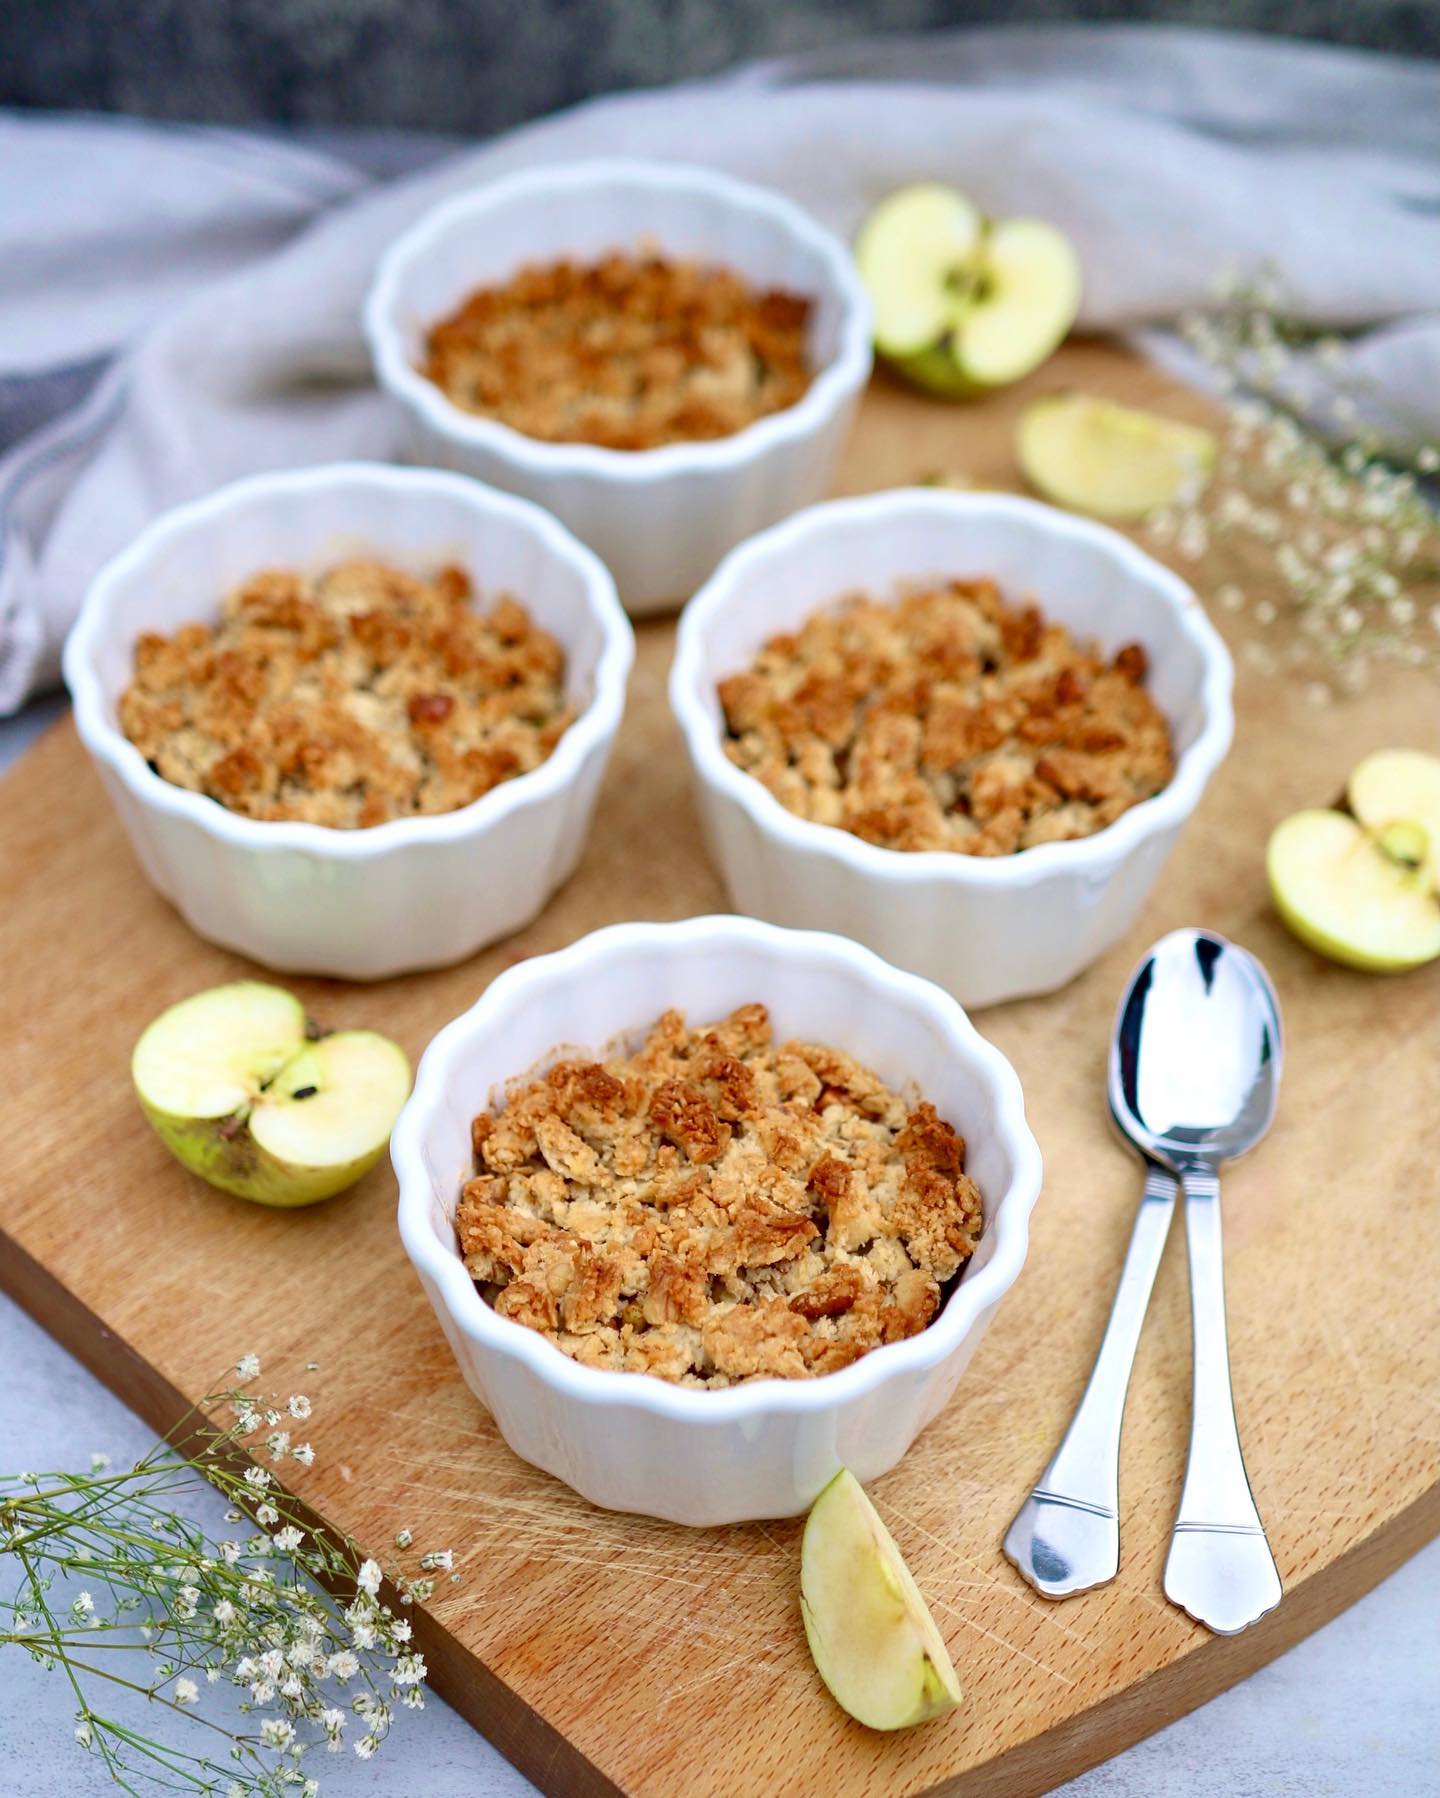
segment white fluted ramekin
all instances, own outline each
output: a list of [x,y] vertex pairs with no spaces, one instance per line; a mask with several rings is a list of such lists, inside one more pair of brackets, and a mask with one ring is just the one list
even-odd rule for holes
[[[845,244],[780,195],[698,168],[623,160],[597,160],[538,169],[494,182],[439,205],[393,245],[380,264],[364,310],[376,377],[406,413],[415,459],[469,473],[543,504],[601,556],[613,572],[626,607],[638,616],[686,599],[734,544],[824,494],[871,366],[869,305]],[[800,402],[723,439],[675,444],[640,452],[538,441],[496,421],[466,413],[418,371],[427,331],[480,287],[508,279],[523,264],[565,257],[586,260],[651,244],[673,257],[723,264],[758,284],[779,286],[814,298],[811,351],[819,373]]]
[[[594,555],[536,507],[451,473],[341,464],[242,480],[158,520],[95,578],[65,648],[64,667],[78,729],[150,879],[199,935],[278,970],[369,980],[454,961],[530,921],[580,856],[603,770],[622,714],[634,637],[607,572]],[[135,640],[143,630],[169,632],[190,619],[215,617],[224,592],[265,566],[316,569],[361,554],[423,572],[454,561],[470,574],[480,602],[510,592],[565,647],[567,695],[580,714],[540,768],[501,784],[464,809],[353,830],[248,818],[159,777],[118,727],[116,702],[132,678]]]
[[[737,908],[774,923],[842,932],[975,1006],[1056,989],[1114,944],[1130,926],[1230,742],[1232,669],[1227,651],[1191,588],[1116,532],[1032,501],[1001,494],[901,490],[812,508],[734,551],[683,613],[670,681],[671,703],[689,748],[707,840]],[[725,755],[718,680],[747,666],[764,641],[851,593],[887,596],[899,582],[919,579],[992,576],[1015,601],[1035,600],[1045,613],[1111,652],[1132,640],[1143,644],[1150,660],[1149,688],[1171,724],[1178,762],[1169,786],[1090,838],[1044,845],[1001,858],[890,850],[793,814]]]
[[[842,1464],[864,1481],[886,1472],[949,1399],[1001,1297],[1020,1273],[1042,1170],[1015,1073],[946,994],[837,936],[790,932],[735,917],[706,917],[673,924],[625,924],[596,932],[558,953],[527,961],[498,976],[474,1007],[439,1033],[421,1060],[413,1093],[392,1134],[402,1239],[464,1375],[515,1452],[603,1506],[700,1526],[800,1513]],[[769,1007],[777,1039],[800,1037],[849,1051],[899,1089],[915,1088],[967,1137],[967,1167],[982,1192],[986,1225],[978,1251],[934,1322],[917,1336],[872,1351],[841,1372],[810,1380],[764,1380],[715,1391],[681,1387],[645,1374],[601,1371],[579,1364],[535,1332],[496,1313],[481,1297],[460,1259],[452,1219],[462,1185],[472,1174],[471,1118],[502,1101],[508,1080],[578,1050],[599,1054],[619,1038],[632,1047],[665,1008],[677,1007],[698,1025],[755,1000]]]

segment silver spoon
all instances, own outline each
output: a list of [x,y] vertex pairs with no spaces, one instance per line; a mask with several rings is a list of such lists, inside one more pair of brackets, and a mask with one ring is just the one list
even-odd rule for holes
[[1238,1438],[1230,1383],[1224,1298],[1219,1167],[1257,1144],[1273,1120],[1282,1056],[1279,1005],[1262,967],[1247,951],[1210,932],[1185,928],[1158,941],[1133,976],[1111,1047],[1110,1093],[1115,1119],[1139,1150],[1177,1175],[1184,1193],[1192,1308],[1193,1396],[1189,1461],[1163,1580],[1167,1597],[1216,1633],[1235,1634],[1278,1605],[1283,1589],[1249,1485]]
[[[1143,1195],[1108,1321],[1088,1384],[1062,1442],[1006,1533],[1003,1550],[1024,1578],[1043,1595],[1057,1600],[1109,1582],[1119,1569],[1118,1469],[1123,1413],[1133,1362],[1156,1274],[1171,1225],[1179,1185],[1170,1170],[1152,1162],[1148,1167]],[[1111,1055],[1112,1084],[1117,1060]],[[1126,1013],[1123,1002],[1116,1029]]]
[[[1108,1069],[1110,1107],[1118,1127],[1148,1155],[1145,1188],[1110,1317],[1087,1388],[1062,1443],[1005,1536],[1004,1550],[1025,1578],[1043,1595],[1059,1598],[1103,1584],[1115,1576],[1119,1566],[1118,1463],[1124,1403],[1139,1335],[1173,1213],[1178,1184],[1169,1168],[1150,1158],[1148,1130],[1135,1122],[1140,1040],[1149,1007],[1153,1026],[1159,1013],[1152,997],[1157,961],[1168,970],[1173,959],[1194,962],[1197,941],[1244,960],[1257,979],[1268,1035],[1264,1081],[1269,1092],[1263,1120],[1245,1146],[1262,1134],[1271,1114],[1279,1064],[1279,1023],[1272,993],[1257,963],[1219,938],[1188,930],[1161,941],[1135,972],[1117,1015]],[[1230,1405],[1222,1291],[1217,1285],[1206,1302],[1207,1320],[1218,1314],[1219,1376],[1230,1446],[1249,1522],[1259,1528],[1239,1452]],[[1220,1610],[1192,1587],[1173,1554],[1177,1580],[1166,1592],[1197,1616],[1197,1605],[1215,1614],[1202,1619],[1221,1629]],[[1207,1362],[1204,1415],[1209,1420],[1214,1368]],[[1268,1608],[1279,1599],[1279,1584],[1266,1549],[1270,1572]],[[1152,1035],[1146,1044],[1148,1083],[1160,1039]],[[1199,1427],[1192,1441],[1192,1468],[1201,1465]],[[1179,1525],[1204,1520],[1183,1503]],[[1233,1040],[1219,1049],[1223,1064],[1234,1060]],[[1182,1052],[1174,1073],[1185,1079],[1189,1068]],[[1182,964],[1181,995],[1194,983]],[[1202,1415],[1198,1354],[1196,1420]],[[1219,1252],[1202,1261],[1219,1273]],[[1218,1252],[1218,1210],[1212,1204],[1213,1224]],[[1201,976],[1202,1011],[1210,992]],[[1197,1288],[1197,1342],[1202,1338]],[[1240,1148],[1217,1153],[1217,1162]]]

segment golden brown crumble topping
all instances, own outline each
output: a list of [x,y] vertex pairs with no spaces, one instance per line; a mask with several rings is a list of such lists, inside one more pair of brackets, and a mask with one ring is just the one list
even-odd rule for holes
[[994,856],[1092,834],[1169,783],[1174,768],[1169,726],[1144,686],[1147,660],[1139,644],[1124,646],[1110,662],[1032,606],[1008,605],[992,580],[938,582],[903,590],[891,604],[860,596],[812,615],[796,633],[773,636],[750,668],[719,683],[728,729],[725,753],[794,813],[890,849]]
[[807,345],[811,301],[783,290],[758,291],[732,270],[613,252],[592,265],[568,261],[526,266],[505,284],[481,289],[429,333],[422,372],[462,409],[498,420],[533,438],[639,451],[670,443],[721,438],[800,400],[812,380]]
[[689,1030],[678,1011],[665,1012],[635,1055],[600,1062],[564,1061],[512,1092],[500,1114],[481,1113],[472,1124],[476,1174],[464,1187],[455,1222],[466,1267],[500,1314],[533,1328],[578,1361],[598,1368],[646,1372],[683,1384],[720,1387],[759,1377],[801,1378],[836,1371],[878,1345],[914,1335],[935,1317],[942,1290],[972,1255],[983,1226],[980,1193],[964,1171],[965,1143],[928,1103],[910,1104],[846,1054],[813,1043],[774,1043],[766,1009],[749,1003],[711,1027]]
[[218,626],[188,623],[168,637],[147,631],[135,643],[135,679],[119,701],[120,727],[162,777],[256,819],[306,821],[337,828],[367,827],[400,817],[447,812],[467,805],[501,782],[540,766],[574,717],[564,697],[562,647],[507,596],[483,614],[474,610],[468,575],[449,565],[426,581],[375,561],[350,561],[314,577],[275,568],[258,573],[225,597]]

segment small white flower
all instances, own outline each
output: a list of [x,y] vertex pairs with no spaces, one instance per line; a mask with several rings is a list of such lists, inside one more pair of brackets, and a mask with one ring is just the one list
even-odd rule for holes
[[292,1674],[282,1681],[280,1687],[280,1694],[288,1700],[296,1700],[302,1696],[304,1689],[303,1680]]
[[395,1536],[394,1541],[397,1548],[402,1550],[407,1549],[412,1545],[414,1539],[412,1531],[408,1528],[402,1528]]
[[218,1682],[222,1675],[222,1670],[220,1666],[216,1665],[212,1665],[206,1668],[206,1677],[207,1683],[213,1684]]
[[355,1676],[359,1671],[360,1664],[356,1655],[347,1649],[331,1654],[327,1662],[327,1671],[329,1675],[343,1682]]
[[271,1475],[265,1470],[258,1467],[250,1467],[244,1474],[244,1482],[255,1491],[260,1492],[267,1490],[271,1483]]
[[398,1701],[407,1708],[422,1710],[426,1708],[423,1693],[418,1686],[413,1686],[398,1692]]
[[252,1353],[242,1356],[236,1365],[236,1373],[243,1380],[248,1381],[258,1377],[260,1370],[260,1363],[258,1357]]
[[313,1448],[308,1442],[299,1445],[291,1450],[292,1459],[307,1467],[312,1465],[315,1457]]
[[372,1624],[367,1621],[359,1621],[352,1626],[351,1635],[353,1646],[363,1652],[368,1650],[374,1646],[376,1639],[376,1632]]
[[355,1752],[360,1759],[367,1760],[373,1756],[378,1747],[378,1739],[369,1733],[357,1740],[354,1746]]
[[291,1417],[300,1420],[308,1419],[312,1413],[312,1407],[310,1399],[305,1394],[295,1394],[290,1396],[287,1402],[287,1408]]
[[93,1474],[103,1473],[111,1464],[110,1456],[103,1452],[93,1452],[90,1457],[90,1469]]
[[285,1719],[267,1719],[261,1724],[261,1744],[272,1749],[283,1750],[287,1748],[294,1738],[295,1732],[294,1725]]
[[282,1459],[290,1446],[290,1436],[288,1431],[274,1431],[267,1439],[266,1447],[273,1459]]
[[75,1727],[74,1738],[81,1746],[88,1749],[91,1745],[92,1739],[92,1729],[88,1720],[84,1720]]
[[79,1616],[88,1616],[93,1614],[95,1608],[93,1598],[88,1590],[82,1590],[77,1595],[71,1606],[72,1612]]
[[322,1711],[319,1720],[323,1729],[328,1736],[335,1736],[340,1734],[346,1726],[348,1720],[343,1712],[337,1708],[330,1708]]
[[382,1570],[373,1559],[365,1559],[357,1572],[357,1586],[371,1597],[378,1595],[382,1579]]
[[395,1641],[403,1643],[410,1640],[412,1633],[412,1629],[408,1620],[396,1620],[391,1623],[389,1632]]
[[276,1679],[284,1672],[284,1657],[279,1649],[269,1649],[262,1653],[258,1660],[260,1668],[267,1678]]
[[176,1680],[174,1691],[175,1702],[182,1706],[197,1703],[200,1695],[198,1685],[191,1679],[182,1677]]
[[311,1777],[305,1779],[301,1788],[301,1798],[318,1798],[320,1788],[318,1779]]
[[450,1571],[453,1567],[453,1551],[449,1549],[428,1552],[421,1557],[420,1567],[429,1570],[435,1570]]
[[392,1682],[397,1686],[417,1685],[425,1679],[427,1671],[425,1660],[420,1653],[402,1655],[397,1661],[390,1675]]
[[284,1553],[292,1553],[301,1546],[304,1539],[303,1533],[297,1526],[289,1525],[277,1532],[272,1539],[276,1547]]
[[224,1627],[228,1627],[235,1621],[237,1613],[235,1607],[229,1599],[222,1599],[216,1603],[213,1609],[213,1615],[217,1623]]
[[222,1559],[228,1566],[233,1566],[238,1562],[241,1551],[241,1546],[238,1542],[231,1540],[226,1540],[219,1543],[218,1547]]
[[1433,473],[1440,469],[1440,447],[1432,445],[1425,445],[1418,452],[1416,458],[1416,466],[1423,473]]
[[251,1696],[255,1705],[262,1707],[270,1703],[275,1693],[273,1682],[263,1680],[255,1683],[251,1688]]
[[269,1528],[279,1521],[280,1514],[274,1506],[263,1502],[257,1509],[256,1513],[257,1521],[264,1527]]

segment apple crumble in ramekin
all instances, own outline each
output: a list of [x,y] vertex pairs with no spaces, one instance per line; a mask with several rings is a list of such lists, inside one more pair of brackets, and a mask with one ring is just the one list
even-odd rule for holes
[[377,561],[350,561],[313,576],[276,568],[259,572],[226,596],[218,624],[189,623],[168,636],[147,630],[135,642],[135,677],[118,702],[119,725],[160,776],[254,819],[303,821],[344,829],[374,826],[394,819],[453,811],[545,761],[574,717],[564,695],[564,651],[513,598],[501,597],[487,612],[474,609],[469,576],[450,565],[424,580]]
[[808,348],[811,301],[779,288],[759,289],[724,267],[614,252],[590,264],[567,259],[525,266],[504,284],[480,288],[428,333],[422,371],[461,410],[498,420],[529,437],[555,443],[586,443],[627,452],[724,437],[798,402],[813,381]]
[[502,1111],[473,1120],[476,1175],[465,1184],[455,1221],[465,1265],[497,1312],[542,1334],[577,1361],[597,1368],[646,1372],[689,1386],[722,1387],[762,1377],[804,1378],[839,1370],[879,1345],[916,1335],[936,1316],[944,1286],[967,1264],[982,1231],[981,1194],[965,1172],[965,1140],[926,1101],[909,1101],[841,1051],[806,1042],[774,1043],[766,1007],[748,1003],[712,1026],[690,1029],[675,1010],[662,1015],[636,1053],[599,1062],[566,1060],[511,1090]]
[[814,614],[795,631],[770,638],[749,668],[720,681],[728,757],[799,817],[844,829],[882,848],[994,856],[1091,835],[1166,786],[1175,770],[1169,726],[1146,688],[1147,658],[1139,644],[1128,644],[1109,660],[1032,605],[1010,605],[992,580],[913,583],[888,604],[863,595]]

